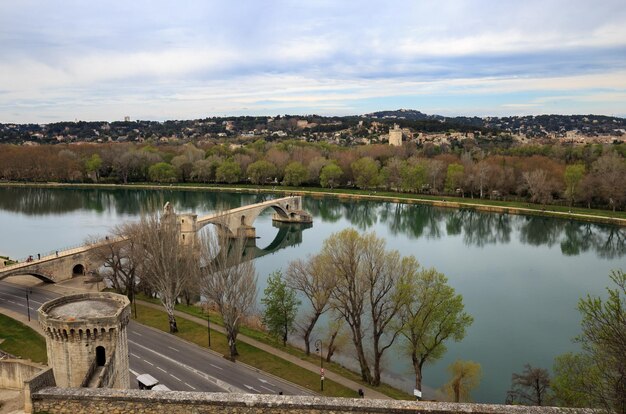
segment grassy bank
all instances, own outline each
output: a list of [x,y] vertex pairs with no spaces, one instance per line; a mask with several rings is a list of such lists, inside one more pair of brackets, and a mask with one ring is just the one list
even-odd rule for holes
[[492,212],[504,212],[512,214],[523,214],[547,216],[593,222],[608,223],[626,227],[626,211],[615,211],[555,205],[541,205],[525,202],[466,198],[458,197],[428,195],[340,188],[336,189],[319,188],[311,187],[258,186],[246,184],[234,185],[222,185],[195,183],[160,184],[156,183],[112,184],[79,184],[57,183],[0,183],[4,186],[28,186],[58,188],[97,188],[176,189],[180,189],[201,191],[258,192],[273,193],[282,195],[295,194],[302,195],[343,197],[383,201],[426,204],[450,208],[466,208]]
[[[291,345],[283,346],[281,341],[271,336],[265,332],[242,326],[240,330],[241,334],[273,347],[316,365],[320,362],[318,355],[314,354],[307,356],[304,351]],[[337,363],[324,361],[324,366],[335,373],[360,384],[368,386],[366,383],[362,381],[359,375]],[[402,391],[385,384],[381,384],[376,390],[394,399],[406,399],[411,400],[415,398]],[[207,316],[205,312],[198,306],[189,306],[182,304],[178,304],[175,309],[188,314],[206,320]],[[294,364],[288,364],[294,367],[313,376],[315,380],[312,388],[290,379],[289,380],[317,392],[319,391],[319,376],[316,374],[293,365]],[[206,330],[206,326],[202,325],[200,329],[202,337],[199,338],[201,343],[195,342],[202,346],[206,346],[208,341]],[[216,313],[211,313],[211,323],[223,326],[220,316]],[[160,304],[159,300],[148,298],[142,295],[138,295],[138,298],[156,304]],[[243,350],[238,343],[238,348],[242,356],[242,361],[256,367],[258,366],[246,361]],[[162,326],[157,328],[162,330],[167,331],[168,327],[167,320],[163,317]],[[283,375],[267,369],[258,367],[268,372],[286,379]],[[212,335],[212,349],[217,350],[213,345],[213,332]],[[227,348],[224,348],[224,351],[220,350],[217,352],[226,353]],[[351,394],[348,396],[354,396],[354,391],[350,390]],[[180,325],[181,318],[176,318]],[[262,352],[255,348],[247,345],[257,351]],[[323,395],[335,395],[325,393]],[[225,339],[222,334],[221,339]],[[299,372],[296,377],[300,375]]]
[[[326,396],[345,397],[357,397],[356,391],[326,379],[325,383],[324,392],[320,392],[319,375],[304,369],[273,355],[245,343],[238,341],[237,346],[240,355],[237,360],[274,375],[301,386]],[[176,336],[204,347],[208,347],[207,327],[181,318],[177,318],[179,332]],[[141,323],[168,333],[169,327],[168,320],[165,312],[157,310],[141,305],[137,305],[138,316],[137,321]],[[211,349],[223,355],[228,354],[228,346],[224,334],[211,330]]]
[[24,359],[29,359],[34,362],[47,363],[47,357],[45,339],[31,328],[5,315],[0,314],[0,337],[3,341],[0,344],[0,349],[6,352]]

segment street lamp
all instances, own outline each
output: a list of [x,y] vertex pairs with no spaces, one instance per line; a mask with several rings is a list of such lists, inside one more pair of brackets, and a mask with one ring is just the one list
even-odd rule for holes
[[29,298],[29,294],[27,290],[26,296],[27,308],[28,319],[29,323],[31,320],[30,311]]
[[208,347],[211,348],[211,340],[210,321],[210,308],[208,303],[206,304],[207,318],[207,324],[208,342]]
[[323,362],[322,341],[319,339],[315,341],[316,352],[319,352],[320,358],[320,383],[321,391],[325,390],[324,389],[324,373]]

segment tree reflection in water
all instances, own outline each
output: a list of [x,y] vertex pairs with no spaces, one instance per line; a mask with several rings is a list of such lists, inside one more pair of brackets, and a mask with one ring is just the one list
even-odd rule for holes
[[[304,197],[304,208],[314,216],[314,220],[334,223],[344,219],[361,231],[366,231],[378,223],[386,225],[391,235],[404,235],[415,240],[422,237],[437,239],[447,236],[462,236],[465,245],[480,247],[491,244],[505,244],[510,242],[514,232],[519,233],[516,237],[523,243],[535,246],[552,246],[559,244],[564,255],[577,255],[587,252],[593,252],[601,258],[611,259],[620,258],[626,254],[626,229],[608,225],[596,224],[536,216],[521,216],[493,213],[485,213],[467,209],[454,210],[421,205],[334,198]],[[40,216],[70,213],[81,210],[102,212],[113,211],[120,215],[137,216],[146,208],[167,201],[173,204],[177,211],[192,211],[201,214],[265,201],[277,197],[273,194],[212,192],[200,191],[131,189],[64,189],[0,187],[0,210]]]

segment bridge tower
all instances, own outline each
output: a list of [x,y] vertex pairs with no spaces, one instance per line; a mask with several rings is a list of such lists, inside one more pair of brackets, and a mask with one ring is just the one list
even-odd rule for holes
[[176,214],[180,236],[180,241],[182,245],[192,245],[195,241],[197,229],[197,214]]
[[48,363],[53,369],[56,384],[60,387],[96,387],[126,389],[130,388],[129,363],[126,328],[130,317],[130,302],[126,296],[110,293],[85,293],[61,297],[44,303],[39,309],[39,321],[45,331]]

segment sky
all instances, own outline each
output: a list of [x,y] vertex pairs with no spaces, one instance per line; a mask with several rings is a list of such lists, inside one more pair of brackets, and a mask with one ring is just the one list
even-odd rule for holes
[[444,115],[494,116],[557,113],[626,116],[626,2],[622,0],[476,0],[470,1],[374,0],[300,0],[296,1],[254,0],[150,0],[114,1],[0,0],[0,123],[42,123],[79,120],[121,120],[125,117],[146,120],[193,119],[215,116],[297,114],[348,115],[403,108]]

